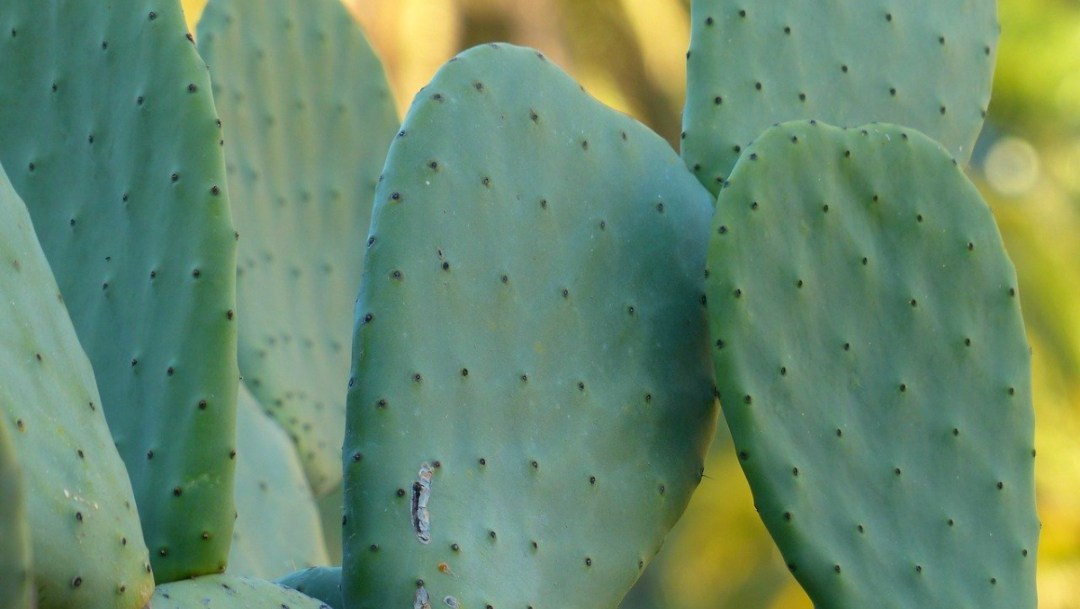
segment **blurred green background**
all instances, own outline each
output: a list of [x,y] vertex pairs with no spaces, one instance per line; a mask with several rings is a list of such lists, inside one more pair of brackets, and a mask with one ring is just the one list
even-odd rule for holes
[[[1039,592],[1041,609],[1080,609],[1080,0],[998,0],[1002,30],[993,102],[970,172],[994,210],[1020,278],[1022,301],[1033,352],[1035,405],[1037,413],[1037,493],[1043,528],[1039,557]],[[447,59],[463,49],[482,42],[505,41],[537,47],[582,82],[594,96],[644,122],[677,147],[685,82],[684,55],[689,43],[689,0],[346,0],[386,65],[402,114],[415,93]],[[753,510],[750,494],[733,454],[725,427],[721,426],[699,491],[658,558],[623,605],[627,609],[688,609],[692,608],[809,609],[811,604],[789,575]],[[206,0],[183,0],[190,24],[196,21]]]

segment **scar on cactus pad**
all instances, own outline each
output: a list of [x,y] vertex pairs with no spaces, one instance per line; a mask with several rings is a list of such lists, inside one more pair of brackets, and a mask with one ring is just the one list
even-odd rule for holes
[[713,223],[707,279],[714,357],[721,402],[761,516],[792,571],[818,607],[871,607],[888,598],[893,607],[962,606],[1009,609],[1035,606],[1035,561],[1039,526],[1035,510],[1033,430],[1029,350],[1022,323],[1014,273],[988,207],[945,148],[914,130],[882,124],[844,130],[813,121],[784,124],[770,129],[744,152],[719,198]]
[[599,104],[536,50],[489,44],[465,52],[443,67],[416,99],[390,151],[376,197],[356,321],[357,326],[345,448],[344,599],[350,607],[414,606],[451,600],[463,607],[505,606],[615,607],[657,549],[697,485],[716,416],[701,284],[711,199],[663,140],[638,123]]
[[715,195],[745,147],[770,125],[785,121],[814,118],[849,128],[874,121],[909,125],[940,141],[959,161],[967,163],[988,108],[999,31],[995,0],[862,0],[855,2],[842,0],[747,2],[743,0],[692,0],[692,37],[687,58],[687,94],[683,125],[682,157],[695,174]]

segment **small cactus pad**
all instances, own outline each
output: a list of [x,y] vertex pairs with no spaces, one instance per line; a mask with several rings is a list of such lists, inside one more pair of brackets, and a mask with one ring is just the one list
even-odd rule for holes
[[344,609],[341,590],[341,579],[342,571],[341,567],[313,567],[276,579],[277,583],[287,586],[325,603],[332,609]]
[[[24,471],[26,514],[32,535],[34,581],[40,609],[142,609],[155,586],[130,483],[109,432],[90,364],[79,343],[25,207],[0,168],[0,414],[5,420]],[[0,496],[0,514],[17,506],[19,501],[5,490]],[[22,577],[26,572],[5,570],[1,577]],[[0,525],[0,539],[9,533]],[[7,553],[0,553],[0,561],[8,561]]]
[[687,96],[684,114],[682,157],[695,174],[715,195],[745,146],[772,124],[798,119],[818,119],[850,128],[868,122],[886,122],[909,125],[942,142],[957,159],[964,163],[970,156],[988,105],[999,30],[995,0],[841,0],[749,2],[745,0],[693,0],[691,44],[687,57]]
[[708,298],[720,400],[761,516],[791,570],[818,608],[921,607],[1035,608],[1035,553],[1039,526],[1035,510],[1033,430],[1029,350],[1022,324],[1016,278],[989,209],[945,148],[916,131],[884,124],[845,130],[810,121],[773,127],[744,152],[717,202],[709,254]]
[[210,65],[216,101],[224,121],[228,178],[237,228],[241,234],[237,277],[240,369],[250,390],[296,442],[308,479],[318,497],[341,485],[341,450],[345,417],[345,387],[349,373],[349,340],[353,310],[364,254],[363,236],[368,230],[375,185],[399,121],[382,67],[358,26],[339,0],[212,0],[199,23],[198,47]]
[[306,596],[295,590],[281,585],[253,578],[227,575],[214,575],[176,582],[160,586],[153,592],[152,609],[332,609],[328,605]]
[[225,186],[224,161],[206,68],[188,37],[178,1],[101,2],[96,0],[3,0],[0,6],[0,160],[29,209],[38,236],[67,303],[78,337],[94,368],[111,432],[129,473],[158,582],[224,570],[233,521],[232,459],[237,377],[234,311],[235,243]]
[[614,608],[658,548],[697,485],[716,419],[702,280],[712,200],[662,139],[630,118],[607,109],[537,51],[504,45],[484,45],[452,59],[418,95],[391,150],[376,196],[360,295],[345,445],[344,599],[350,608],[413,607]]
[[237,405],[237,457],[235,491],[237,516],[227,570],[230,574],[272,579],[306,567],[329,563],[323,540],[323,531],[317,507],[293,446],[286,433],[264,414],[245,386],[241,383]]
[[0,417],[0,495],[3,499],[0,503],[0,606],[9,609],[30,609],[35,606],[32,568],[30,531],[26,511],[25,483],[14,449],[13,441],[8,428],[7,417]]

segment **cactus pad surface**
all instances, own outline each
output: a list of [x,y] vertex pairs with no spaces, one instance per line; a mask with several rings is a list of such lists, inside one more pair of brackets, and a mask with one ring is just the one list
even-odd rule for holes
[[11,609],[30,609],[35,606],[34,597],[30,531],[26,511],[25,485],[5,416],[0,418],[0,497],[5,498],[0,504],[0,606]]
[[80,341],[93,365],[109,426],[132,482],[158,582],[223,570],[233,523],[232,459],[237,377],[234,311],[235,239],[230,217],[219,128],[205,67],[187,34],[178,1],[146,0],[118,3],[89,0],[3,0],[0,13],[0,159],[30,211],[34,226],[64,297]]
[[341,581],[342,571],[341,567],[313,567],[276,579],[277,583],[287,586],[325,603],[332,609],[344,609],[341,588]]
[[238,281],[239,367],[250,390],[295,441],[311,486],[319,497],[341,484],[340,458],[345,416],[345,395],[350,363],[348,338],[364,253],[362,236],[368,229],[376,180],[399,122],[383,69],[359,27],[339,0],[214,0],[208,4],[199,25],[198,46],[210,65],[216,100],[224,122],[228,178],[237,228],[240,233]]
[[327,605],[284,586],[253,578],[227,575],[214,575],[176,582],[160,586],[155,590],[152,602],[152,609],[332,609]]
[[238,394],[237,411],[236,521],[229,557],[229,574],[272,579],[306,567],[329,563],[323,540],[323,532],[318,510],[292,443],[284,431],[262,412],[258,403],[242,383]]
[[874,121],[909,125],[939,140],[961,162],[968,161],[988,106],[999,31],[995,0],[857,0],[778,0],[760,4],[741,0],[693,0],[691,44],[687,59],[687,97],[684,115],[682,157],[706,187],[716,194],[739,157],[739,152],[771,124],[798,119],[817,119],[849,128]]
[[[130,483],[110,435],[89,361],[80,345],[24,205],[0,169],[0,372],[0,415],[5,419],[24,472],[27,517],[32,535],[33,566],[38,606],[42,609],[142,609],[155,586]],[[17,495],[0,494],[0,513],[17,507]],[[27,571],[5,571],[2,577],[22,577]],[[0,526],[0,536],[7,536],[7,529]]]
[[1033,429],[1029,349],[1022,324],[1016,278],[989,209],[945,148],[914,130],[883,124],[843,130],[810,121],[773,127],[745,151],[718,200],[709,253],[708,300],[720,400],[760,514],[793,573],[819,608],[920,607],[1034,608],[1038,519],[1035,511]]
[[484,45],[452,59],[418,95],[390,151],[376,199],[356,317],[357,325],[345,447],[344,600],[353,609],[376,607],[615,607],[658,548],[697,485],[715,422],[702,282],[711,199],[664,141],[634,120],[602,106],[539,52],[505,45]]

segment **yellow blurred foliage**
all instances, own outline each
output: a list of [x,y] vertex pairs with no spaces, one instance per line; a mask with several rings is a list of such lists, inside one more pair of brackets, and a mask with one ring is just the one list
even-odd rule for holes
[[[1039,556],[1040,606],[1044,609],[1080,609],[1080,238],[1080,3],[1057,0],[1001,0],[999,12],[1003,28],[990,122],[971,169],[976,178],[990,165],[994,172],[979,184],[993,207],[1018,273],[1034,358],[1034,390],[1037,413],[1037,481],[1040,515],[1044,524]],[[689,42],[688,0],[346,0],[385,63],[402,114],[416,93],[445,61],[468,46],[498,39],[536,47],[562,66],[599,99],[640,119],[677,146],[685,83],[684,54]],[[789,574],[753,509],[751,497],[722,426],[704,480],[687,513],[626,607],[679,609],[711,607],[809,609],[811,604]],[[206,0],[182,0],[192,29]]]

